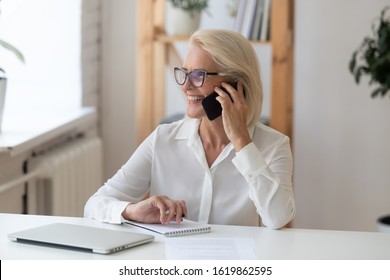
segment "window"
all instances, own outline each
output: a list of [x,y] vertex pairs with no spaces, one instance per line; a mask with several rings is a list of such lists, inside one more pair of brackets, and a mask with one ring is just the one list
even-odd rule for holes
[[82,92],[81,77],[81,0],[37,0],[33,1],[25,0],[1,0],[0,5],[0,38],[17,47],[23,54],[26,60],[26,64],[20,63],[13,54],[4,49],[0,49],[0,66],[6,71],[8,79],[6,103],[6,108],[26,105],[36,107],[46,106],[64,108],[77,108],[81,106],[81,96]]

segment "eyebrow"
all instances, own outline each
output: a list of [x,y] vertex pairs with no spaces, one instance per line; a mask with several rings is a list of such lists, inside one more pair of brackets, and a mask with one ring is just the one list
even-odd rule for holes
[[181,67],[181,69],[187,71],[187,72],[191,72],[199,70],[202,71],[207,72],[209,71],[207,71],[203,68],[195,68],[191,70],[188,69],[184,67]]

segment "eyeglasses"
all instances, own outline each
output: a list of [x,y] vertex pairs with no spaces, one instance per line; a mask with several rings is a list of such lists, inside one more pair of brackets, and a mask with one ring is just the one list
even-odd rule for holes
[[188,78],[192,86],[196,88],[201,87],[203,86],[205,79],[207,75],[214,75],[223,76],[227,75],[225,73],[217,72],[208,72],[204,70],[200,69],[196,69],[189,72],[181,68],[175,66],[174,70],[174,74],[176,82],[180,85],[183,85],[186,81],[188,76]]

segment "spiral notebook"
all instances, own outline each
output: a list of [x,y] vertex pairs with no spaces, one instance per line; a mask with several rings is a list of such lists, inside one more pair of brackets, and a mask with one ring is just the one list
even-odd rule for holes
[[205,225],[191,220],[183,219],[183,221],[179,224],[172,222],[168,224],[149,224],[139,223],[131,221],[125,221],[125,223],[158,233],[168,237],[182,236],[187,235],[207,233],[211,231],[211,227],[209,225]]

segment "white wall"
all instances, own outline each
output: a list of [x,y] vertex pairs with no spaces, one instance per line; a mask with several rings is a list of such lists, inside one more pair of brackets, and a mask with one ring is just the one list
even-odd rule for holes
[[294,148],[295,164],[294,181],[297,203],[297,215],[294,223],[294,227],[352,230],[376,230],[375,221],[379,215],[390,214],[390,131],[388,123],[390,116],[390,98],[371,99],[370,94],[372,90],[365,81],[359,86],[354,83],[353,77],[348,70],[348,63],[352,53],[360,44],[364,36],[371,34],[371,23],[385,5],[389,4],[389,0],[310,0],[296,0],[295,24],[295,65]]
[[102,133],[104,144],[104,181],[112,176],[129,157],[134,149],[136,141],[135,136],[135,85],[136,81],[135,77],[136,41],[136,28],[135,21],[136,1],[120,0],[113,1],[102,1],[103,6],[102,11],[103,15],[102,24],[102,68],[101,72],[102,86],[101,111]]

